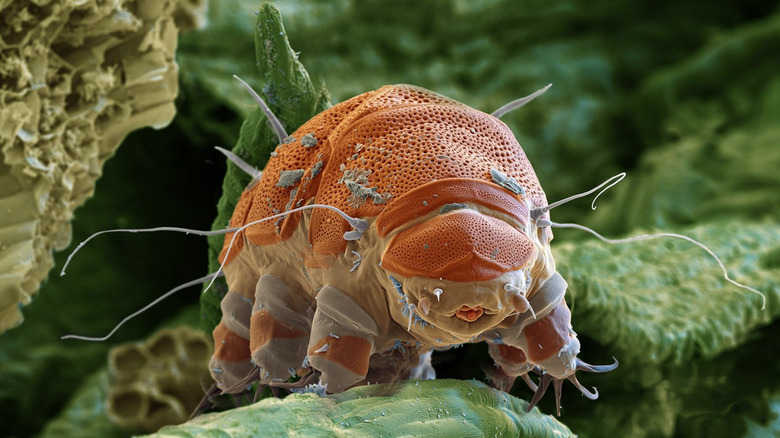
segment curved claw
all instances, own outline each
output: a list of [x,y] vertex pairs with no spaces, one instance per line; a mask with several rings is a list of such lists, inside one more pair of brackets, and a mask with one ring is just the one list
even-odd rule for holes
[[[275,382],[268,384],[259,384],[255,391],[253,404],[266,388],[270,388],[273,396],[280,399],[282,395],[278,389],[287,389],[287,390],[303,388],[310,384],[318,382],[322,373],[310,367],[307,372],[296,382]],[[242,380],[227,388],[218,390],[220,394],[231,393],[243,388],[242,393],[248,391],[247,387],[252,385],[256,381],[260,380],[261,367],[255,366]]]
[[261,367],[254,366],[250,372],[240,381],[231,386],[222,389],[222,393],[232,393],[241,389],[242,393],[246,386],[250,385],[255,381],[259,380]]
[[310,367],[307,372],[297,381],[293,382],[276,382],[268,386],[287,389],[298,389],[303,388],[311,384],[318,382],[321,376],[321,372]]
[[550,375],[546,373],[542,373],[538,387],[528,407],[526,412],[530,412],[533,408],[541,399],[545,393],[552,379]]
[[567,379],[587,398],[590,400],[595,400],[598,398],[599,394],[596,388],[593,387],[594,392],[588,391],[577,379],[575,375],[570,375]]
[[603,373],[611,371],[617,368],[619,364],[618,360],[613,357],[614,363],[609,365],[592,365],[585,362],[578,358],[576,360],[577,364],[576,366],[576,370],[597,373]]
[[213,383],[210,387],[205,393],[198,406],[194,409],[189,418],[190,420],[196,417],[202,413],[215,407],[214,398],[222,394],[222,390],[218,388],[216,383]]
[[[533,397],[529,404],[527,411],[528,413],[535,406],[544,395],[550,383],[552,382],[554,389],[556,401],[556,411],[558,416],[560,416],[561,397],[563,380],[568,380],[587,398],[591,400],[596,400],[599,394],[595,386],[592,392],[583,386],[577,379],[575,373],[560,379],[551,376],[539,367],[537,365],[531,370],[541,376],[538,386],[534,384],[527,374],[521,376],[528,386],[535,392]],[[581,371],[597,373],[603,373],[611,371],[618,367],[619,363],[615,358],[613,364],[607,365],[591,365],[579,359],[576,360],[576,370]]]
[[536,392],[538,388],[538,385],[537,385],[532,381],[527,373],[524,374],[520,376],[532,392]]

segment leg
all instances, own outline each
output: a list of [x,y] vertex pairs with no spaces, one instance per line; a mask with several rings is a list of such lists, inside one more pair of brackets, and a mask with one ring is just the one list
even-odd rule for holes
[[435,370],[432,365],[431,361],[433,349],[426,352],[422,353],[418,356],[419,360],[418,365],[411,369],[410,374],[410,379],[428,380],[432,380],[436,378],[436,374]]
[[258,377],[261,383],[269,385],[284,382],[301,368],[306,355],[306,349],[310,327],[310,312],[311,306],[306,295],[302,291],[291,288],[278,277],[264,274],[256,284],[255,301],[252,310],[250,329],[250,349],[253,362],[257,367]]
[[419,379],[424,380],[435,379],[435,371],[431,364],[431,351],[423,352],[421,347],[409,342],[398,342],[394,348],[386,351],[374,353],[370,358],[368,373],[365,380],[360,382],[361,384],[392,383],[410,379]]
[[314,316],[308,350],[309,363],[322,373],[321,382],[327,385],[328,392],[335,393],[343,391],[364,379],[368,372],[369,360],[374,348],[373,338],[378,334],[378,329],[373,319],[345,293],[331,286],[326,286],[317,294],[317,309]]
[[239,384],[249,374],[253,367],[250,361],[249,322],[251,310],[251,300],[234,291],[229,291],[221,302],[222,314],[222,319],[213,332],[215,350],[210,363],[210,372],[218,388],[226,392],[235,393],[243,392],[244,388]]
[[242,257],[238,257],[225,266],[225,272],[228,283],[229,291],[222,300],[221,304],[222,316],[221,320],[213,332],[215,350],[210,363],[211,374],[216,383],[218,389],[224,392],[235,393],[244,392],[246,384],[242,384],[254,368],[250,361],[249,335],[250,318],[255,288],[258,278],[251,266],[248,266]]
[[[580,346],[575,333],[571,327],[571,314],[565,302],[562,298],[557,306],[550,311],[546,316],[524,327],[518,336],[513,339],[512,343],[518,346],[515,350],[523,353],[523,359],[527,361],[534,371],[540,374],[540,380],[534,396],[528,406],[529,411],[541,398],[551,382],[555,391],[556,403],[559,415],[562,380],[569,380],[581,391],[583,395],[592,400],[598,397],[598,392],[591,392],[582,386],[575,376],[576,370],[601,373],[610,371],[618,366],[617,360],[613,365],[594,366],[586,363],[577,358]],[[492,357],[503,356],[504,352],[500,352]],[[532,390],[536,384],[529,384]],[[523,379],[528,379],[526,373]]]
[[508,391],[518,376],[522,377],[532,390],[537,390],[526,373],[538,366],[539,370],[558,379],[563,379],[574,373],[576,355],[579,351],[579,344],[574,333],[570,328],[570,314],[562,298],[553,309],[543,317],[525,326],[523,321],[518,321],[519,329],[512,327],[498,330],[501,341],[489,342],[490,354],[498,366],[497,370],[491,371],[493,384],[496,388]]
[[489,353],[497,366],[490,370],[491,386],[503,391],[509,392],[518,376],[522,376],[531,389],[535,390],[527,374],[534,366],[527,362],[526,354],[520,349],[506,344],[500,343],[488,342],[489,348]]
[[555,378],[562,379],[574,374],[576,367],[577,355],[580,349],[580,344],[571,326],[571,315],[565,301],[561,300],[559,304],[543,318],[525,327],[522,333],[522,340],[523,349],[527,353],[529,361],[535,364]]

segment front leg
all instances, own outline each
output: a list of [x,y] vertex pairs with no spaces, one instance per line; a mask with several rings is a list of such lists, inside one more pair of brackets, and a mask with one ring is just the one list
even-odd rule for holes
[[[566,308],[563,299],[567,284],[557,272],[543,283],[528,303],[530,307],[497,330],[484,334],[489,346],[489,352],[497,367],[487,371],[491,378],[491,384],[498,389],[509,391],[517,377],[521,377],[532,390],[537,390],[536,385],[528,378],[528,373],[541,363],[534,361],[541,356],[537,353],[544,348],[546,359],[552,353],[557,353],[561,348],[555,348],[557,331],[549,333],[545,339],[536,339],[550,329],[550,321],[556,321],[552,325],[557,328],[560,324],[558,316],[562,309],[558,309],[560,302]],[[527,336],[533,334],[530,343]]]
[[491,386],[503,391],[509,392],[513,385],[517,377],[522,377],[532,390],[536,390],[536,386],[529,378],[527,373],[532,370],[534,366],[528,362],[525,353],[520,349],[501,342],[488,341],[489,349],[489,354],[495,363],[495,367],[491,370],[487,370],[491,381]]
[[[521,360],[527,361],[528,365],[540,374],[540,380],[534,396],[528,406],[529,411],[541,398],[551,382],[555,391],[557,411],[560,416],[560,405],[561,389],[563,380],[569,380],[589,399],[596,399],[599,394],[583,387],[575,376],[576,370],[600,373],[611,371],[618,366],[617,360],[613,365],[595,366],[588,364],[577,358],[580,348],[580,344],[571,326],[571,314],[563,297],[566,287],[565,281],[556,273],[547,280],[530,300],[531,308],[535,310],[532,318],[528,318],[527,312],[520,315],[514,323],[496,330],[490,335],[497,335],[507,346],[491,347],[491,354],[502,370],[506,365],[509,374],[521,372],[526,365],[522,365]],[[522,376],[533,390],[537,385],[529,382],[526,371]]]
[[331,393],[341,392],[361,381],[365,378],[369,368],[369,359],[374,351],[374,337],[378,335],[378,329],[374,319],[357,304],[352,298],[342,291],[332,286],[324,286],[316,296],[317,307],[313,320],[308,349],[308,359],[311,366],[321,372],[321,382],[327,385],[327,391]]
[[[537,385],[530,380],[528,372],[534,370],[539,373],[548,374],[551,378],[559,380],[568,378],[573,375],[577,368],[577,356],[580,344],[570,326],[570,314],[565,302],[561,300],[547,315],[521,328],[501,329],[494,331],[498,339],[488,341],[490,354],[498,368],[490,371],[491,384],[498,389],[509,391],[517,377],[522,377],[532,391],[537,391]],[[521,321],[518,325],[526,323]]]

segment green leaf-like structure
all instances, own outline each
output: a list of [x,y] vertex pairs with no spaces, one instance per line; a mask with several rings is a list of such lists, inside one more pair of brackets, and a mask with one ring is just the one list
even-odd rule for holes
[[[329,106],[329,97],[324,87],[315,87],[288,42],[279,11],[271,3],[266,3],[260,9],[256,22],[255,45],[258,71],[263,78],[264,86],[260,94],[289,133]],[[258,107],[248,114],[241,128],[239,140],[232,152],[258,169],[262,169],[279,141],[268,125],[266,117]],[[230,217],[242,192],[252,178],[232,163],[228,163],[227,171],[223,184],[223,194],[217,205],[218,213],[212,229],[222,229],[229,226]],[[203,327],[210,332],[217,325],[221,316],[220,302],[227,290],[225,280],[218,280],[212,288],[201,296]],[[218,256],[223,246],[224,236],[209,237],[209,269],[213,272],[219,268]],[[247,103],[252,101],[250,96],[246,95]]]
[[265,399],[252,405],[220,413],[203,415],[183,425],[165,427],[148,438],[187,438],[204,437],[237,438],[261,436],[372,437],[395,437],[399,436],[430,437],[452,436],[465,437],[575,437],[571,431],[551,416],[543,414],[536,408],[526,414],[528,403],[475,381],[443,380],[434,381],[430,380],[356,387],[338,395],[323,397],[312,394],[293,394],[284,399]]

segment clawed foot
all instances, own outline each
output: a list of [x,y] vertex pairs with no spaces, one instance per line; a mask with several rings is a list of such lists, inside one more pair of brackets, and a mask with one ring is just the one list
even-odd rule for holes
[[[542,370],[536,366],[533,371],[540,375],[539,385],[533,384],[527,374],[523,376],[525,381],[535,393],[527,409],[528,413],[541,399],[552,381],[556,399],[556,413],[560,417],[560,410],[561,390],[564,380],[569,380],[587,399],[594,400],[598,398],[598,390],[594,387],[592,392],[583,386],[577,379],[574,373],[562,379],[555,378]],[[591,365],[577,358],[576,371],[581,371],[597,373],[603,373],[611,371],[617,368],[619,364],[618,360],[613,358],[615,363],[608,365]]]
[[[247,400],[242,404],[248,404],[252,391],[251,386],[259,380],[261,368],[255,366],[241,381],[230,387],[222,389],[215,383],[206,391],[200,403],[191,414],[190,419],[194,418],[204,412],[217,407],[216,398],[227,393],[231,393],[234,397],[236,405],[242,405],[241,401],[243,397]],[[258,385],[254,390],[254,396],[250,403],[256,402],[259,396],[264,392],[265,388],[269,388],[274,397],[280,398],[282,395],[278,389],[285,389],[289,390],[302,389],[312,384],[319,382],[321,373],[313,368],[309,368],[307,372],[298,380],[294,382],[274,382],[271,384],[266,384],[258,383]]]

